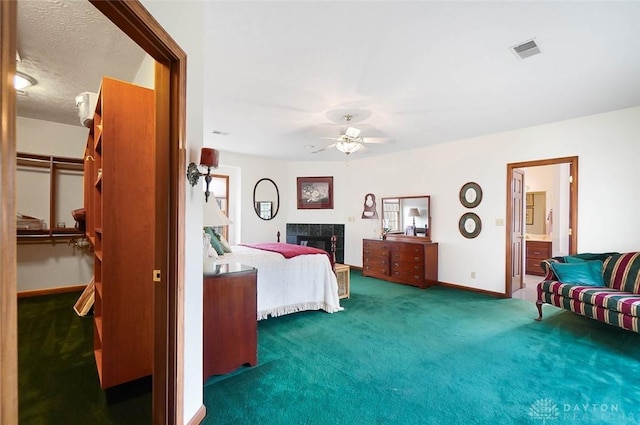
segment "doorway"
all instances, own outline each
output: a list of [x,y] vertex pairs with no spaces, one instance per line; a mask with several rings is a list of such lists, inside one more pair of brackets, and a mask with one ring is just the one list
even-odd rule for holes
[[[566,211],[559,211],[555,213],[556,218],[561,214],[567,217],[568,228],[566,233],[568,238],[567,243],[567,249],[569,254],[575,253],[577,248],[577,216],[578,194],[578,156],[513,163],[507,164],[507,193],[506,224],[505,297],[512,297],[514,291],[522,287],[526,271],[525,240],[526,225],[527,221],[533,223],[535,219],[535,203],[532,192],[530,212],[525,204],[527,200],[525,174],[526,168],[554,165],[567,164],[569,169],[567,178],[569,187],[568,206]],[[543,215],[545,221],[552,220],[546,208]]]

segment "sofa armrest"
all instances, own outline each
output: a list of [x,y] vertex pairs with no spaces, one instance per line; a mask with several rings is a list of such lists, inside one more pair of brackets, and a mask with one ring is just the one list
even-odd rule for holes
[[564,262],[560,259],[556,258],[552,258],[550,259],[546,259],[541,262],[541,266],[545,274],[543,281],[552,280],[557,281],[558,277],[554,274],[551,264],[552,262],[559,263]]

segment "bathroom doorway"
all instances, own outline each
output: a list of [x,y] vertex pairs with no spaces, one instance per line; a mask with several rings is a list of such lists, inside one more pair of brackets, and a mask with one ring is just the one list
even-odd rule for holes
[[525,287],[526,281],[532,282],[536,280],[536,276],[527,274],[527,270],[542,273],[539,264],[542,259],[576,252],[577,240],[578,157],[558,158],[507,164],[507,215],[506,226],[505,297],[513,297],[513,292]]

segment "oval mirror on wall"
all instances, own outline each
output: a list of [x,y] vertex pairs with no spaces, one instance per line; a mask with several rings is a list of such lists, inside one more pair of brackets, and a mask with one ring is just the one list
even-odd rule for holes
[[268,178],[261,178],[256,184],[254,188],[253,197],[254,209],[259,218],[266,220],[271,220],[277,215],[279,208],[279,191],[277,186],[274,181]]

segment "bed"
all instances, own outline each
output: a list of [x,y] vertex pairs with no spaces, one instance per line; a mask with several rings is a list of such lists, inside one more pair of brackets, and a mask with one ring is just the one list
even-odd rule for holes
[[240,263],[254,267],[258,270],[257,277],[257,319],[261,320],[307,310],[323,310],[330,313],[341,311],[338,294],[338,285],[331,258],[325,251],[314,248],[282,243],[269,243],[267,244],[244,244],[231,247],[231,252],[226,252],[215,260],[210,261],[210,265],[233,263]]

